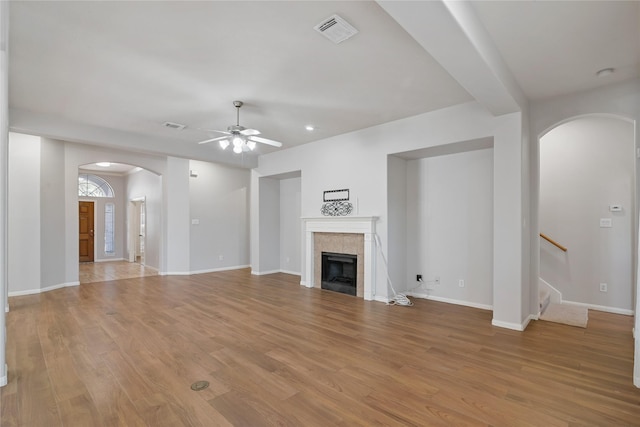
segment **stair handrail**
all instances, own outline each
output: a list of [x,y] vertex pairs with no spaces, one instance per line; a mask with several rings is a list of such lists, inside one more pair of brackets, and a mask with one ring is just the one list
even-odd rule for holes
[[541,237],[561,250],[565,252],[569,251],[568,250],[566,247],[560,244],[543,233],[540,233],[540,237]]

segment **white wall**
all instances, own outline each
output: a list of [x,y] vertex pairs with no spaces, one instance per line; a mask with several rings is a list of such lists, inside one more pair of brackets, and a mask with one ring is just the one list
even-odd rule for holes
[[190,233],[189,208],[189,160],[167,156],[165,172],[163,176],[163,199],[162,208],[163,216],[164,243],[162,247],[164,251],[162,258],[165,262],[159,274],[189,274],[190,262],[190,256],[189,237]]
[[414,287],[411,277],[415,280],[415,274],[412,275],[412,270],[407,268],[407,256],[414,256],[413,248],[408,247],[407,241],[415,231],[407,222],[407,217],[410,208],[407,196],[407,160],[391,155],[388,157],[387,176],[387,190],[389,225],[389,236],[388,253],[384,253],[388,261],[389,275],[395,290],[399,293]]
[[[634,135],[633,124],[627,121],[605,117],[585,117],[558,126],[540,139],[540,230],[569,249],[566,253],[546,242],[540,242],[540,277],[561,291],[564,300],[633,311],[633,271],[632,252],[634,209]],[[599,228],[599,218],[610,218],[613,223],[613,228]],[[624,209],[620,212],[609,212],[610,204],[620,204]],[[608,283],[608,292],[604,293],[599,290],[599,283]]]
[[279,215],[280,219],[279,230],[280,234],[279,238],[280,244],[280,270],[287,273],[300,275],[302,262],[301,255],[302,246],[301,237],[301,178],[297,178],[281,179],[279,191],[280,198]]
[[144,169],[127,175],[126,184],[126,197],[127,201],[137,199],[144,198],[146,207],[145,265],[149,266],[156,269],[160,270],[160,256],[162,237],[162,177]]
[[260,257],[258,263],[251,261],[252,271],[253,274],[266,274],[280,271],[280,182],[278,179],[265,177],[259,179],[257,189],[260,202],[260,214],[258,218],[258,228],[252,228],[252,232],[260,233],[259,246]]
[[[197,172],[197,177],[191,177],[189,183],[190,239],[190,272],[200,272],[245,267],[249,266],[249,219],[248,215],[250,172],[245,169],[234,168],[213,163],[191,160],[189,166],[190,170]],[[193,225],[194,220],[199,223]]]
[[41,186],[39,219],[40,223],[41,269],[40,287],[45,289],[66,284],[64,254],[63,248],[66,238],[66,231],[63,225],[65,221],[64,202],[65,198],[64,173],[60,166],[64,164],[64,144],[59,141],[41,138],[41,159],[40,164]]
[[[417,289],[416,293],[437,299],[486,308],[491,308],[493,299],[493,149],[478,150],[408,161],[407,169],[407,230],[408,252],[407,268],[412,286],[416,286],[415,279],[416,274],[422,274],[426,284]],[[439,286],[433,283],[436,276],[440,278]],[[459,280],[464,280],[464,287],[459,286]]]
[[41,288],[40,197],[41,182],[40,177],[40,167],[41,151],[40,138],[22,134],[10,133],[8,151],[10,159],[8,170],[8,289],[10,294],[14,295]]
[[8,377],[6,361],[6,319],[5,312],[9,310],[8,297],[8,238],[7,234],[8,224],[8,118],[8,68],[9,2],[1,2],[0,7],[0,308],[3,304],[6,310],[0,310],[0,388],[8,383]]

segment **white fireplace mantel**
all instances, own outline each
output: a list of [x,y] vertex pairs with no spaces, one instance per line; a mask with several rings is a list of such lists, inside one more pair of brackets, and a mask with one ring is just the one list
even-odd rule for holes
[[374,297],[373,292],[375,281],[375,225],[378,217],[374,216],[338,216],[334,217],[330,216],[324,217],[305,217],[301,218],[304,224],[305,248],[305,270],[303,279],[300,284],[310,288],[314,288],[314,233],[351,233],[364,235],[364,276],[363,299],[372,301]]

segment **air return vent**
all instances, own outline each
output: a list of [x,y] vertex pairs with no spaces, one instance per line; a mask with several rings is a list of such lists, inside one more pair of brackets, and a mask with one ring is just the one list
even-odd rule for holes
[[358,30],[353,27],[338,15],[333,15],[314,27],[315,30],[322,34],[330,40],[337,44],[349,38],[358,33]]
[[182,124],[171,122],[166,122],[162,124],[164,125],[162,126],[172,129],[178,130],[182,130],[187,126]]

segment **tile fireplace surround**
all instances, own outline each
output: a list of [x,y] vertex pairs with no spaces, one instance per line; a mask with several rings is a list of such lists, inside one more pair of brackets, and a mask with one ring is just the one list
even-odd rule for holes
[[324,251],[356,254],[358,258],[358,273],[357,296],[362,297],[366,300],[373,300],[373,293],[375,277],[375,264],[374,260],[375,254],[375,224],[378,217],[343,216],[345,217],[326,217],[302,218],[304,225],[305,251],[305,271],[301,284],[307,287],[320,287],[320,252]]

